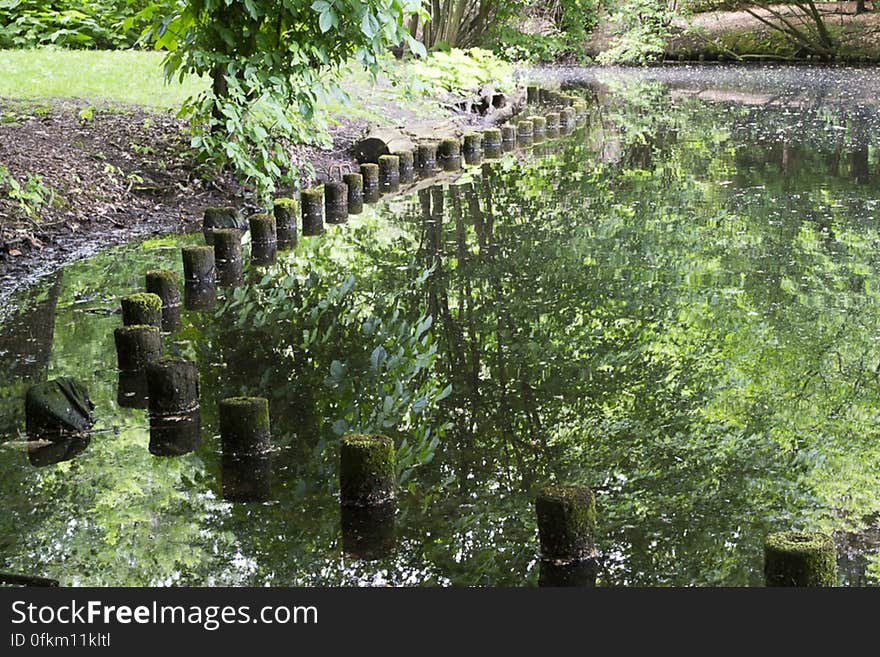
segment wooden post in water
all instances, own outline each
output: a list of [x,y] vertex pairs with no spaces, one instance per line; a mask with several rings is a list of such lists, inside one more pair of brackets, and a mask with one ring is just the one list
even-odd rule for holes
[[546,136],[551,139],[559,137],[560,117],[559,112],[550,112],[545,115],[546,129]]
[[347,187],[347,201],[349,214],[355,215],[362,214],[364,202],[363,183],[363,177],[361,173],[347,173],[343,175],[343,180]]
[[538,86],[527,86],[527,105],[537,105],[540,101],[540,90]]
[[501,157],[502,153],[502,131],[497,128],[490,128],[483,131],[482,144],[484,156],[488,159],[495,159]]
[[535,501],[540,543],[541,559],[560,562],[573,562],[589,558],[594,555],[594,543],[593,536],[596,520],[595,496],[590,488],[583,486],[566,486],[557,485],[546,487],[540,491]]
[[130,325],[114,329],[114,341],[116,346],[118,369],[124,372],[138,372],[143,370],[147,364],[161,358],[163,349],[161,333],[157,327],[150,325]]
[[213,248],[209,246],[187,246],[182,248],[182,254],[184,273],[184,305],[189,310],[208,310],[216,304],[216,293],[215,282],[216,274],[214,252]]
[[533,125],[533,143],[537,144],[545,141],[546,137],[546,119],[542,116],[534,116],[530,119]]
[[251,237],[251,261],[258,266],[268,266],[274,264],[276,260],[278,246],[276,221],[273,214],[264,213],[251,216],[249,222]]
[[245,455],[266,452],[271,448],[268,400],[261,397],[233,397],[224,399],[219,403],[219,421],[223,454]]
[[398,192],[400,187],[400,159],[395,155],[383,155],[379,157],[379,183],[381,192],[385,194]]
[[462,152],[464,157],[465,163],[469,165],[476,165],[481,163],[482,159],[482,134],[478,132],[469,132],[464,135]]
[[529,120],[519,120],[517,127],[517,145],[521,147],[530,147],[533,143],[533,123]]
[[409,150],[394,153],[399,159],[399,182],[402,184],[411,184],[414,180],[414,156],[413,151]]
[[343,505],[366,506],[386,503],[394,498],[394,483],[395,451],[393,442],[389,437],[378,435],[350,435],[343,438],[340,454],[340,485],[341,501]]
[[330,180],[324,184],[325,210],[325,215],[327,223],[332,224],[341,224],[347,222],[349,213],[348,204],[348,189],[346,184],[342,181]]
[[361,174],[363,178],[363,190],[364,202],[370,204],[377,202],[381,196],[381,192],[379,184],[379,165],[374,163],[365,163],[361,165]]
[[159,296],[162,301],[162,318],[161,323],[163,331],[172,332],[179,328],[181,321],[181,310],[180,277],[176,272],[169,270],[151,270],[145,274],[145,287],[147,292]]
[[438,147],[436,142],[426,142],[418,145],[417,149],[418,155],[418,168],[419,178],[424,180],[435,175],[437,170],[437,149]]
[[502,126],[502,150],[505,152],[511,152],[515,150],[517,145],[517,126],[513,124],[506,124]]
[[123,325],[129,326],[136,325],[150,325],[161,328],[162,322],[162,299],[157,295],[150,293],[136,293],[122,297],[120,301],[122,314]]
[[298,242],[297,227],[297,221],[296,217],[298,209],[298,204],[296,200],[292,198],[278,198],[273,201],[273,212],[276,224],[276,229],[277,249],[284,250],[295,248]]
[[831,587],[837,584],[836,548],[833,539],[828,535],[817,532],[782,532],[769,535],[765,540],[764,551],[764,572],[766,585],[772,587]]
[[195,450],[201,444],[201,432],[199,402],[199,373],[195,363],[180,359],[166,358],[147,364],[146,375],[149,400],[150,430],[150,442],[149,449],[152,454],[160,456],[178,456]]
[[242,281],[243,271],[241,232],[236,229],[216,229],[214,233],[214,243],[215,263],[219,285],[225,287],[237,286]]
[[437,163],[444,171],[453,172],[459,171],[462,165],[461,154],[461,144],[458,138],[451,137],[440,140],[437,150]]
[[302,236],[313,236],[322,234],[324,231],[324,214],[323,187],[318,187],[314,188],[301,190],[302,226]]

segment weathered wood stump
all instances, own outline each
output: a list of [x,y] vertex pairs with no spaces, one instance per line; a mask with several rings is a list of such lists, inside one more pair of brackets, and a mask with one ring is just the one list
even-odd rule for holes
[[583,486],[549,486],[540,491],[535,501],[539,533],[541,555],[541,559],[559,562],[573,562],[592,557],[594,553],[594,541],[593,536],[596,520],[595,497],[591,489]]
[[837,558],[835,544],[830,536],[817,532],[782,532],[770,535],[765,539],[764,552],[764,566],[765,582],[767,586],[778,587],[829,587],[837,585]]
[[317,187],[315,188],[305,189],[301,191],[302,224],[302,236],[315,236],[324,233],[324,192],[323,187]]
[[243,279],[242,236],[241,230],[233,229],[216,229],[214,233],[215,266],[219,285],[223,287],[233,287],[239,285]]
[[482,145],[484,156],[488,159],[495,159],[501,157],[502,153],[502,131],[497,128],[488,128],[483,133]]
[[420,143],[417,150],[418,154],[418,170],[419,178],[423,180],[434,176],[437,171],[437,149],[438,147],[436,142]]
[[162,330],[170,333],[178,329],[181,324],[181,310],[180,277],[176,272],[169,270],[151,270],[145,274],[145,288],[147,292],[159,296],[162,301],[162,317],[161,322]]
[[401,184],[411,184],[414,180],[415,175],[414,162],[414,154],[413,150],[406,150],[393,153],[399,158],[399,180]]
[[157,327],[150,325],[131,325],[117,328],[114,332],[114,341],[116,346],[118,369],[124,372],[135,372],[142,371],[148,363],[155,361],[161,358],[163,350],[161,333]]
[[533,143],[540,143],[546,140],[546,119],[542,116],[534,116],[530,118],[533,125]]
[[251,216],[249,222],[251,237],[251,260],[255,266],[270,266],[276,262],[278,245],[276,220],[273,214],[264,213]]
[[540,103],[540,90],[538,86],[527,86],[527,101],[528,105],[534,105]]
[[219,420],[223,454],[242,455],[267,452],[271,448],[268,403],[267,399],[259,397],[236,397],[223,399],[219,405]]
[[380,155],[379,162],[379,184],[381,192],[385,194],[399,192],[400,184],[400,159],[395,155]]
[[482,159],[482,134],[477,132],[469,132],[464,135],[462,151],[466,165],[476,165],[481,163]]
[[502,126],[502,150],[505,152],[511,152],[515,150],[517,145],[517,126],[512,124],[506,124]]
[[348,204],[348,189],[346,184],[342,181],[330,180],[324,184],[325,210],[325,217],[328,224],[341,224],[347,222],[349,213]]
[[186,246],[182,248],[182,255],[185,283],[190,284],[206,285],[213,286],[215,282],[216,272],[214,251],[212,247],[208,246]]
[[276,228],[277,248],[281,250],[288,250],[296,247],[298,239],[297,230],[297,218],[298,204],[296,200],[292,198],[279,198],[274,200],[273,205],[273,211],[276,223]]
[[361,165],[360,171],[363,178],[363,194],[365,203],[371,204],[376,202],[380,199],[381,193],[379,182],[379,165],[374,163],[366,163]]
[[550,112],[545,115],[546,131],[546,136],[549,138],[555,138],[559,136],[560,120],[560,114],[557,112]]
[[527,147],[533,145],[533,123],[529,120],[519,120],[517,127],[517,145],[521,147]]
[[343,180],[347,187],[347,202],[349,214],[357,215],[362,213],[364,204],[363,177],[361,173],[347,173],[343,175]]
[[189,412],[199,408],[199,398],[200,394],[198,369],[195,362],[172,358],[164,358],[146,364],[147,383],[150,401],[149,405],[150,413],[157,416],[168,415],[175,415]]
[[367,506],[385,503],[394,498],[394,483],[395,451],[393,441],[388,437],[377,435],[349,435],[343,439],[340,454],[340,485],[341,501],[344,505]]

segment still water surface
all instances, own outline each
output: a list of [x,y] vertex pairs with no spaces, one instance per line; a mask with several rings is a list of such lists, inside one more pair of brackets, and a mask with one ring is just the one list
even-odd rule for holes
[[[797,528],[833,532],[839,545],[842,584],[873,584],[880,575],[877,534],[880,505],[880,300],[878,202],[880,123],[874,70],[680,67],[642,71],[570,71],[558,75],[593,104],[585,127],[532,153],[470,168],[457,183],[395,197],[281,255],[273,268],[248,267],[245,283],[210,311],[184,313],[184,328],[166,339],[166,351],[197,360],[202,380],[202,445],[177,458],[151,455],[146,410],[120,406],[113,336],[119,295],[140,289],[146,269],[180,266],[179,248],[201,236],[181,236],[130,245],[73,265],[20,296],[0,335],[0,570],[54,577],[69,585],[534,585],[538,582],[537,537],[531,502],[538,487],[553,481],[590,484],[599,495],[599,585],[761,585],[761,540],[770,531]],[[386,432],[400,448],[397,515],[375,519],[376,532],[353,535],[336,498],[339,439],[349,431]],[[87,383],[99,420],[92,440],[59,453],[25,452],[22,394],[32,382],[65,374]],[[224,464],[216,434],[217,400],[239,393],[269,397],[275,451],[266,459]],[[264,502],[230,502],[242,481]]]

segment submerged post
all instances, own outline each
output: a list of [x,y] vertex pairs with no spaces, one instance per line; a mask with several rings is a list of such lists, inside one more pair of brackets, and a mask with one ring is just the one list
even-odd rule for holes
[[162,456],[176,456],[188,453],[198,448],[201,442],[201,432],[199,402],[199,373],[195,363],[179,359],[166,358],[147,364],[146,375],[149,400],[150,430],[150,441],[149,450],[152,454]]
[[417,149],[418,155],[418,171],[420,179],[426,179],[431,177],[436,174],[437,168],[437,142],[426,142],[418,145]]
[[837,584],[836,548],[833,539],[828,535],[817,532],[791,532],[773,533],[766,538],[764,548],[764,572],[766,585],[773,587],[831,587]]
[[252,454],[267,452],[270,448],[270,432],[268,400],[261,397],[233,397],[224,399],[219,403],[219,420],[223,454],[239,455]]
[[214,241],[215,263],[219,284],[224,287],[238,285],[242,279],[243,271],[241,233],[238,229],[219,229],[214,231]]
[[343,439],[340,452],[340,485],[341,501],[343,505],[364,506],[382,504],[394,498],[394,483],[395,451],[393,442],[389,437],[378,435],[349,435]]
[[213,307],[216,301],[215,279],[216,275],[214,252],[211,246],[187,246],[182,248],[182,255],[184,271],[184,306],[190,310],[207,310]]
[[476,165],[481,163],[482,159],[482,134],[478,132],[467,132],[463,138],[463,147],[462,151],[466,165]]
[[296,200],[292,198],[278,198],[273,201],[273,212],[276,224],[276,229],[277,249],[284,250],[295,248],[298,240],[297,231],[297,224],[296,217],[298,208],[298,204]]
[[533,145],[533,123],[529,120],[521,120],[517,125],[517,146],[526,147]]
[[123,325],[129,326],[136,325],[149,325],[161,328],[162,324],[162,299],[154,293],[136,293],[122,297],[120,301],[122,314]]
[[324,214],[323,187],[318,187],[301,190],[302,228],[302,236],[313,236],[322,234],[324,231]]
[[249,222],[251,237],[251,258],[253,263],[258,266],[266,266],[274,264],[276,260],[278,246],[276,221],[274,215],[266,213],[251,216]]
[[152,270],[145,273],[145,287],[147,292],[159,296],[162,301],[162,329],[167,332],[172,332],[180,326],[181,318],[180,276],[176,272],[169,270]]
[[334,224],[339,224],[347,222],[349,212],[348,203],[348,190],[347,186],[344,182],[331,180],[324,184],[325,210],[325,215],[327,223]]
[[517,126],[512,124],[506,124],[502,126],[502,150],[505,152],[511,152],[515,150],[517,143]]
[[546,119],[542,116],[534,116],[530,119],[533,125],[533,142],[537,144],[545,141],[546,135]]
[[372,163],[365,163],[361,165],[361,174],[363,178],[363,194],[365,203],[374,203],[378,201],[381,195],[379,184],[379,168],[378,164]]
[[560,116],[558,112],[550,112],[545,115],[546,129],[546,136],[549,138],[555,138],[559,136]]
[[538,86],[527,86],[527,105],[534,105],[540,103],[540,90]]
[[379,182],[381,193],[394,193],[400,190],[400,159],[395,155],[383,155],[379,157]]

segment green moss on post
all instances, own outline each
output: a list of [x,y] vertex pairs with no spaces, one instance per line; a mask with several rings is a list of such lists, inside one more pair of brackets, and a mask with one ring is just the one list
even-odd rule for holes
[[837,585],[836,548],[831,536],[817,532],[783,532],[769,535],[765,540],[764,551],[764,569],[766,586],[815,587],[828,587]]
[[146,369],[150,414],[158,416],[166,416],[191,412],[199,408],[199,373],[195,362],[172,358],[165,358],[147,364]]
[[517,126],[512,124],[506,124],[502,126],[502,150],[505,152],[511,152],[516,149],[517,141]]
[[535,116],[530,119],[533,124],[533,142],[537,144],[546,140],[546,119],[542,116]]
[[261,266],[268,266],[274,264],[276,260],[278,244],[276,220],[273,214],[264,213],[251,216],[249,222],[251,237],[251,258],[254,265]]
[[440,141],[437,150],[437,161],[439,165],[444,171],[453,172],[459,171],[462,167],[461,150],[461,144],[458,138],[452,137],[448,137]]
[[204,311],[211,310],[216,304],[216,287],[214,282],[206,283],[188,282],[184,283],[184,305],[187,310],[196,311]]
[[181,323],[181,310],[180,277],[176,272],[169,270],[151,270],[146,273],[145,280],[145,288],[148,293],[156,294],[162,301],[162,329],[167,332],[171,332],[177,329]]
[[236,229],[219,229],[214,231],[214,241],[215,263],[217,272],[218,282],[221,286],[236,286],[241,282],[243,271],[241,232]]
[[359,173],[347,173],[343,175],[343,180],[347,187],[347,201],[349,214],[357,215],[362,213],[364,204],[363,185],[363,176]]
[[209,285],[213,286],[216,274],[215,269],[215,260],[213,247],[208,246],[187,246],[182,248],[182,256],[184,272],[184,279],[187,284],[191,283],[203,285]]
[[235,397],[222,400],[219,405],[219,420],[223,454],[244,455],[266,452],[270,449],[270,429],[268,403],[267,399],[260,397]]
[[402,151],[393,153],[399,158],[399,182],[402,184],[411,184],[414,180],[414,153],[411,151]]
[[348,202],[348,191],[347,186],[344,182],[332,180],[324,183],[325,211],[325,215],[327,223],[334,224],[339,224],[346,223],[349,215]]
[[502,156],[502,131],[497,128],[490,128],[483,131],[482,144],[484,156],[488,159],[494,159]]
[[383,155],[379,157],[379,181],[381,193],[394,193],[400,190],[400,159],[395,155]]
[[374,163],[365,163],[361,165],[360,171],[363,178],[363,193],[365,203],[375,203],[381,198],[381,190],[379,184],[379,165]]
[[395,451],[393,442],[390,438],[379,435],[349,435],[343,439],[340,454],[340,484],[341,500],[344,505],[365,506],[380,504],[394,498],[394,485]]
[[139,372],[149,363],[159,359],[162,355],[162,337],[158,328],[151,325],[132,325],[118,328],[113,332],[117,355],[118,369],[124,372]]
[[295,199],[289,198],[279,198],[273,200],[273,213],[275,217],[276,227],[277,248],[283,250],[291,249],[296,247],[298,239],[297,230],[297,215],[299,207],[298,203]]
[[589,488],[582,486],[557,486],[548,486],[539,492],[535,502],[542,559],[563,562],[569,562],[589,558],[594,552],[593,534],[596,522],[595,496]]
[[533,123],[529,120],[520,120],[517,125],[517,144],[522,147],[527,147],[533,145]]
[[418,155],[418,174],[421,179],[426,179],[435,175],[437,171],[437,152],[438,146],[436,142],[427,142],[418,145],[417,149]]
[[161,328],[162,322],[162,299],[154,293],[136,293],[121,298],[120,302],[122,313],[123,325],[127,326],[138,325],[149,325]]
[[302,222],[302,232],[303,236],[315,236],[324,233],[324,202],[323,197],[324,193],[323,186],[318,187],[302,190],[301,194]]
[[462,150],[466,164],[471,165],[476,165],[481,163],[483,155],[482,150],[482,134],[478,132],[467,132],[463,138],[463,146]]
[[557,112],[550,112],[545,115],[546,131],[546,136],[549,138],[555,138],[559,136],[560,118],[560,114]]

